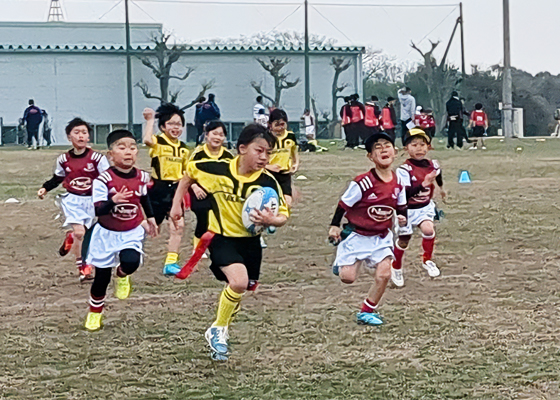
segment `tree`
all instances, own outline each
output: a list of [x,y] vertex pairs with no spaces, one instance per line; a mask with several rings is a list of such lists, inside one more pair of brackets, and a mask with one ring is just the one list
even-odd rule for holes
[[333,121],[337,121],[338,109],[338,99],[345,97],[340,94],[350,85],[346,82],[339,85],[339,80],[341,73],[347,70],[351,65],[351,60],[338,56],[340,57],[333,57],[330,64],[334,69],[335,73],[334,74],[332,86],[332,111]]
[[[175,45],[170,46],[168,43],[171,35],[162,32],[161,36],[154,36],[151,40],[155,43],[154,56],[138,56],[143,65],[149,68],[159,81],[160,90],[158,94],[153,94],[149,89],[148,84],[141,79],[135,86],[141,89],[144,96],[149,99],[156,99],[163,103],[176,103],[182,90],[170,90],[169,86],[172,79],[183,81],[187,80],[194,71],[193,67],[186,67],[184,73],[177,75],[172,74],[173,65],[185,54],[186,50],[185,45]],[[197,97],[182,109],[190,108],[196,103],[198,98],[204,95],[213,85],[213,81],[202,83],[202,88]]]
[[288,80],[290,73],[283,70],[291,61],[291,59],[287,57],[283,58],[279,58],[271,56],[267,62],[259,58],[256,58],[257,62],[273,77],[275,90],[274,98],[266,94],[262,90],[262,84],[252,81],[251,85],[257,93],[270,101],[275,107],[279,107],[282,93],[282,91],[295,87],[300,81],[300,77],[293,81]]

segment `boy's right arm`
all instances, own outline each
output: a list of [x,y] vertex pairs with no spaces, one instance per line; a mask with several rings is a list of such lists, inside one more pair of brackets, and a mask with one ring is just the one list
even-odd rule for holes
[[143,116],[146,121],[144,128],[143,138],[143,142],[149,147],[153,147],[155,143],[154,144],[153,137],[154,133],[155,113],[154,109],[148,108],[143,109]]
[[183,217],[184,212],[183,207],[183,199],[189,188],[195,181],[186,173],[180,181],[175,193],[172,206],[170,213],[170,218],[173,223],[177,226],[177,224]]
[[38,197],[42,199],[46,196],[47,192],[51,191],[60,185],[64,181],[65,175],[65,171],[61,163],[61,155],[57,160],[55,170],[52,178],[44,183],[37,193]]

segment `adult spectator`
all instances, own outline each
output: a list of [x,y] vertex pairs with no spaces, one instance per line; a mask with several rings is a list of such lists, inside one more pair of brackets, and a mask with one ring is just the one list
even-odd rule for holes
[[353,149],[358,147],[359,143],[359,139],[361,131],[364,126],[364,121],[365,109],[363,104],[358,101],[359,96],[356,94],[344,98],[345,103],[340,111],[340,116],[342,120],[342,124],[346,138],[346,147]]
[[[221,115],[219,108],[215,102],[215,94],[208,94],[208,100],[201,105],[200,110],[198,114],[198,121],[203,127],[206,122],[214,120],[219,120]],[[203,135],[199,135],[197,139],[197,145],[201,143],[203,139]]]
[[205,96],[201,96],[198,100],[198,102],[195,106],[194,126],[197,130],[197,135],[195,140],[197,145],[199,144],[199,138],[203,135],[204,131],[203,127],[204,129],[203,123],[200,122],[200,117],[199,117],[202,107],[206,100]]
[[[37,149],[39,142],[38,134],[40,125],[43,119],[42,110],[34,104],[34,100],[30,99],[28,103],[29,107],[25,111],[23,117],[23,121],[26,126],[27,131],[27,135],[28,149]],[[35,145],[33,142],[33,138],[35,138]]]
[[386,104],[382,110],[382,125],[385,132],[392,138],[393,142],[395,141],[396,137],[395,127],[397,126],[397,121],[396,112],[394,108],[394,104],[396,101],[396,99],[390,96],[388,96]]
[[51,145],[52,131],[51,122],[49,118],[48,114],[46,110],[42,110],[43,118],[44,116],[43,123],[43,127],[42,131],[43,135],[43,139],[46,144],[46,146],[48,149]]
[[398,97],[400,104],[401,137],[401,142],[404,148],[404,139],[409,130],[415,126],[414,121],[416,110],[416,99],[412,96],[410,87],[401,88],[398,92]]
[[262,114],[266,114],[266,108],[263,103],[263,96],[259,95],[256,99],[256,103],[253,108],[253,118],[254,122],[258,122],[259,119]]
[[[460,150],[463,146],[463,138],[464,134],[463,119],[464,108],[456,90],[451,93],[451,98],[447,101],[446,105],[448,128],[448,139],[447,148],[454,148],[455,143]],[[456,144],[454,140],[456,137]]]

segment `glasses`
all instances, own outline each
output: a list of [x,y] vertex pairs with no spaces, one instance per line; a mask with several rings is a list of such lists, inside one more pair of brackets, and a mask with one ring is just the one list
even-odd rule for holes
[[167,121],[166,126],[175,127],[181,127],[184,125],[180,122],[168,122]]

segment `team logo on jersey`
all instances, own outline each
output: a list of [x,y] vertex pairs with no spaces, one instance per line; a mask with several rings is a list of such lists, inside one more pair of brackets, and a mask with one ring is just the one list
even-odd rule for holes
[[84,170],[86,172],[93,172],[95,171],[95,167],[94,167],[93,163],[87,163],[86,169],[85,167]]
[[371,193],[368,197],[368,200],[373,200],[377,199],[377,195],[375,193]]
[[112,212],[112,216],[120,220],[126,221],[133,220],[138,214],[138,206],[134,204],[126,203],[124,204],[118,204],[114,206]]
[[419,203],[424,203],[429,201],[431,192],[430,188],[427,189],[422,191],[417,194],[412,198],[410,199],[414,202]]
[[393,218],[394,210],[392,207],[381,205],[374,206],[368,207],[368,216],[373,220],[377,222],[384,222],[389,220]]
[[70,183],[70,187],[71,187],[76,190],[85,191],[90,189],[91,187],[91,182],[92,184],[91,178],[87,177],[80,177],[73,179]]

